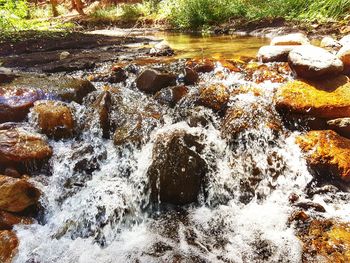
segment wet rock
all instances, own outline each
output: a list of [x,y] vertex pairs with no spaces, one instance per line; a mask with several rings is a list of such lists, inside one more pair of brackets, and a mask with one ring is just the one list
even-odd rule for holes
[[339,50],[342,46],[339,42],[332,38],[332,37],[327,36],[323,38],[320,44],[320,47],[324,48],[330,51],[335,51]]
[[339,43],[343,46],[349,45],[350,43],[350,35],[347,35],[345,36],[339,40]]
[[225,108],[228,102],[230,97],[228,87],[225,86],[221,84],[212,84],[212,85],[205,87],[200,88],[198,102],[199,104],[217,111],[222,110]]
[[4,231],[0,231],[0,262],[5,263],[11,263],[17,252],[18,244],[19,246],[19,241],[15,233],[11,231],[5,230]]
[[257,57],[260,61],[264,63],[273,62],[288,62],[288,58],[290,51],[294,49],[296,47],[294,46],[264,46],[259,49]]
[[271,45],[278,46],[298,45],[306,45],[310,43],[308,39],[304,34],[300,33],[292,33],[294,34],[290,34],[281,36],[274,37],[271,42]]
[[174,55],[174,51],[169,45],[166,41],[162,41],[154,45],[154,46],[150,51],[150,55],[153,56],[170,56]]
[[4,175],[15,178],[20,178],[21,176],[21,174],[15,169],[10,167],[6,167],[8,168],[5,168],[4,173]]
[[141,129],[142,129],[142,119],[141,114],[138,120],[132,120],[128,121],[121,126],[116,129],[114,135],[113,140],[114,138],[114,144],[118,146],[123,145],[128,143],[138,145],[142,144],[143,136]]
[[37,124],[39,127],[41,132],[45,134],[50,137],[58,139],[71,137],[73,135],[75,123],[72,111],[70,107],[65,103],[55,101],[43,100],[41,101],[37,101],[33,107],[33,111],[36,115],[37,120]]
[[299,235],[299,236],[303,243],[303,251],[302,258],[303,262],[314,262],[312,263],[321,262],[349,262],[350,258],[350,224],[338,222],[334,220],[313,220],[309,225],[306,230]]
[[322,129],[326,128],[326,121],[331,119],[344,118],[350,116],[350,97],[347,95],[350,91],[350,84],[349,79],[345,76],[340,76],[338,77],[320,81],[308,81],[300,80],[292,81],[281,87],[277,92],[275,98],[277,111],[281,114],[286,122],[295,123],[302,118],[309,117],[314,119],[312,123],[304,122],[301,124],[314,129]]
[[198,75],[197,71],[189,67],[187,67],[185,68],[184,81],[185,85],[193,85],[197,83],[199,79],[199,75]]
[[28,225],[33,223],[33,221],[31,218],[17,215],[12,213],[9,213],[4,211],[0,211],[0,230],[11,230],[13,227],[14,226],[18,224],[23,224]]
[[188,67],[194,70],[199,73],[208,73],[214,70],[215,66],[215,64],[212,60],[206,59],[193,59],[186,62],[186,67]]
[[330,179],[341,180],[345,182],[350,182],[350,140],[340,136],[336,132],[329,130],[325,130],[321,131],[311,131],[298,137],[296,141],[306,156],[309,167],[317,178],[329,180]]
[[153,151],[153,161],[147,172],[150,179],[151,192],[151,196],[154,201],[159,201],[174,204],[181,205],[197,201],[198,195],[201,190],[202,184],[207,168],[206,162],[200,157],[199,153],[203,150],[203,146],[199,142],[199,138],[184,131],[177,130],[171,133],[160,135],[156,140]]
[[350,118],[338,118],[340,119],[336,119],[327,121],[327,123],[330,129],[334,130],[339,134],[345,137],[350,138]]
[[36,204],[39,200],[40,194],[39,190],[34,187],[31,183],[24,179],[19,179],[0,175],[0,209],[10,212],[20,212],[32,205]]
[[172,74],[173,73],[162,72],[152,69],[147,69],[141,73],[136,80],[136,85],[138,89],[146,93],[155,93],[163,88],[176,85],[176,75]]
[[343,70],[343,62],[334,55],[324,49],[310,45],[304,45],[306,46],[295,47],[289,54],[288,60],[291,68],[295,74],[299,77],[309,79],[313,79],[324,78],[339,75]]
[[337,57],[343,62],[344,68],[344,74],[349,74],[350,76],[350,44],[341,48],[337,54]]
[[97,97],[92,106],[97,114],[99,121],[101,129],[102,129],[103,137],[108,139],[110,136],[110,111],[112,104],[112,96],[110,92],[108,91],[104,91]]
[[177,86],[173,87],[165,88],[161,90],[155,94],[155,99],[162,104],[165,104],[171,106],[169,107],[174,107],[180,100],[188,94],[188,89],[187,87],[182,85],[183,86]]
[[114,66],[113,68],[112,66],[111,72],[106,73],[102,73],[94,75],[89,76],[88,80],[95,82],[100,82],[119,83],[125,81],[128,77],[126,70],[119,66]]
[[6,165],[17,164],[40,161],[47,158],[51,157],[52,153],[52,149],[51,148],[41,135],[31,132],[25,130],[21,128],[12,128],[10,129],[0,130],[0,164]]
[[269,81],[273,83],[282,83],[286,81],[287,79],[287,75],[291,75],[291,71],[289,65],[286,63],[274,63],[273,65],[269,65],[252,62],[252,63],[247,64],[244,69],[245,75],[245,79],[248,81],[252,81],[259,84],[260,83],[267,81]]
[[321,205],[317,203],[311,202],[299,202],[293,205],[300,208],[301,208],[305,210],[313,209],[314,210],[318,212],[322,212],[322,213],[326,212],[325,208]]

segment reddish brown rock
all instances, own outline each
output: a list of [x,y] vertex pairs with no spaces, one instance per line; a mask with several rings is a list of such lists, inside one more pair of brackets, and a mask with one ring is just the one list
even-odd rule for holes
[[172,74],[173,73],[162,72],[155,70],[151,69],[147,69],[141,73],[136,80],[136,85],[138,89],[146,93],[150,93],[153,94],[165,87],[172,86],[176,85],[176,75]]
[[19,246],[19,241],[15,233],[11,231],[5,230],[4,231],[0,231],[0,262],[3,263],[11,263],[17,252],[18,244]]
[[42,133],[43,133],[50,137],[57,138],[66,138],[72,136],[74,129],[74,119],[71,108],[66,104],[61,102],[44,100],[45,101],[40,101],[36,102],[34,107],[33,112],[37,114],[37,123]]
[[193,69],[189,67],[186,67],[185,70],[184,79],[184,83],[187,85],[193,85],[198,82],[199,76],[197,72]]
[[308,164],[317,177],[328,178],[332,178],[346,182],[350,182],[350,140],[340,136],[336,132],[329,130],[324,130],[320,131],[312,131],[300,136],[296,140],[302,150],[306,155]]
[[160,102],[160,103],[169,105],[170,107],[174,107],[180,100],[188,94],[188,89],[186,86],[180,85],[182,86],[177,86],[173,87],[165,88],[155,94],[155,99]]
[[208,59],[193,59],[191,60],[186,62],[186,66],[193,69],[194,70],[199,73],[207,73],[213,71],[215,67],[215,65],[213,61]]
[[12,213],[9,213],[5,211],[0,211],[0,230],[10,230],[12,229],[14,225],[20,224],[24,224],[27,225],[32,224],[33,220],[31,218],[17,215]]
[[198,102],[199,104],[217,111],[221,110],[225,108],[228,102],[230,97],[228,88],[225,86],[221,84],[212,84],[212,85],[205,87],[200,88]]

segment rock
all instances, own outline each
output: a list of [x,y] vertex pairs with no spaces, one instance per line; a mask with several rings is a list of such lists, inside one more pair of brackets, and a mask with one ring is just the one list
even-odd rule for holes
[[309,79],[316,79],[339,75],[343,70],[343,62],[334,55],[324,49],[310,45],[295,47],[289,54],[288,61],[291,68],[295,74],[299,77]]
[[350,223],[342,223],[335,220],[325,220],[313,220],[309,223],[307,228],[299,234],[299,236],[303,243],[303,247],[302,262],[327,262],[331,263],[336,262],[349,262],[350,258]]
[[325,208],[321,205],[320,204],[309,201],[310,202],[299,202],[293,205],[300,208],[301,208],[305,210],[309,210],[312,209],[316,211],[316,212],[320,212],[322,213],[326,212]]
[[292,81],[281,87],[277,92],[275,98],[277,111],[283,115],[286,119],[293,120],[292,116],[295,115],[307,116],[321,120],[328,120],[349,117],[350,115],[350,84],[349,79],[345,76],[338,76],[338,77],[321,81],[306,81],[300,80]]
[[347,45],[341,48],[337,54],[337,57],[343,62],[344,68],[344,74],[350,75],[350,42],[349,45]]
[[15,233],[11,231],[6,230],[4,231],[0,231],[0,262],[5,263],[11,263],[17,252],[19,241]]
[[278,36],[273,38],[270,45],[277,46],[281,45],[281,46],[300,45],[306,45],[310,43],[308,39],[304,34],[300,33],[294,33],[292,34],[285,35],[281,36]]
[[348,35],[344,36],[341,40],[340,38],[339,43],[343,46],[349,45],[350,43],[350,35]]
[[252,81],[259,84],[260,83],[267,81],[269,81],[273,83],[281,83],[286,81],[287,80],[287,76],[291,74],[291,71],[289,66],[288,63],[275,63],[272,65],[262,64],[254,62],[253,62],[246,65],[244,70],[245,76],[245,80],[250,81]]
[[326,36],[321,40],[320,47],[323,48],[324,48],[330,51],[335,51],[339,50],[342,46],[339,42],[332,38],[333,37]]
[[102,129],[103,137],[108,139],[110,136],[110,111],[112,103],[112,96],[110,92],[108,91],[103,91],[96,99],[92,105],[98,117],[101,129]]
[[184,97],[188,94],[188,89],[187,87],[182,85],[183,86],[177,86],[173,87],[165,88],[159,91],[155,94],[155,99],[162,104],[165,104],[170,106],[171,107],[175,107],[176,104]]
[[257,56],[258,60],[264,63],[273,62],[287,62],[288,60],[288,56],[291,50],[292,50],[296,47],[294,46],[264,46],[259,49]]
[[150,55],[155,56],[169,56],[174,55],[174,51],[169,45],[166,41],[162,41],[154,45],[154,46],[150,51]]
[[7,167],[4,171],[4,175],[15,178],[20,178],[21,176],[21,175],[16,169],[9,167]]
[[0,164],[8,165],[15,164],[39,161],[47,158],[51,157],[52,153],[52,149],[40,134],[29,132],[21,128],[12,128],[10,129],[0,130]]
[[160,135],[155,142],[153,150],[153,161],[147,172],[150,180],[151,192],[151,196],[154,201],[164,202],[174,204],[181,205],[197,201],[198,195],[200,193],[203,181],[207,168],[206,162],[199,155],[203,149],[203,145],[198,142],[199,138],[184,131],[177,130],[167,134]]
[[140,115],[140,118],[136,120],[132,120],[128,121],[116,129],[114,135],[114,144],[118,146],[123,145],[128,143],[138,145],[138,146],[142,143],[143,137],[143,135],[141,130],[142,126],[142,118]]
[[70,55],[70,53],[66,51],[64,51],[59,54],[59,59],[62,60],[63,60],[69,57]]
[[0,175],[0,209],[10,212],[20,212],[28,207],[37,203],[39,199],[40,195],[39,190],[34,187],[31,183],[24,179],[19,179]]
[[302,136],[297,137],[296,141],[302,150],[306,155],[307,161],[311,170],[312,170],[317,178],[330,178],[346,182],[350,182],[350,140],[340,136],[336,132],[329,130],[325,130],[321,131],[311,131]]
[[327,121],[329,128],[335,131],[342,136],[349,138],[350,138],[350,118],[338,118],[340,119],[336,119]]
[[33,111],[36,115],[37,120],[37,124],[42,132],[48,136],[58,139],[71,137],[73,135],[75,123],[71,108],[67,104],[62,102],[45,100],[41,100],[36,102],[34,106]]
[[108,81],[112,83],[118,83],[122,82],[126,80],[128,76],[127,77],[127,72],[122,67],[118,66],[114,66],[113,68],[112,66],[112,73]]
[[186,67],[190,68],[199,73],[208,73],[214,70],[215,66],[214,62],[212,60],[206,59],[193,59],[186,62]]
[[199,104],[217,111],[222,110],[224,109],[229,101],[230,95],[229,96],[229,91],[227,87],[221,84],[212,84],[212,85],[205,87],[200,88],[198,102]]
[[141,73],[136,80],[136,85],[138,89],[146,93],[150,93],[153,94],[165,87],[172,86],[176,85],[176,75],[175,75],[171,73],[165,73],[155,70],[151,69],[147,69]]
[[185,68],[184,81],[185,85],[193,85],[197,83],[199,79],[199,77],[198,73],[194,69],[187,67]]
[[0,211],[0,230],[10,230],[12,229],[14,225],[21,224],[23,224],[28,225],[33,223],[33,221],[32,219],[28,217],[20,216],[10,213],[4,211]]

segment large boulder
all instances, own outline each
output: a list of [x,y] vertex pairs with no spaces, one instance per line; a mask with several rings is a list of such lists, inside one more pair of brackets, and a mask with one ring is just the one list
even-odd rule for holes
[[18,244],[19,246],[19,241],[15,233],[11,231],[5,230],[4,231],[0,231],[0,262],[5,263],[11,263],[17,252]]
[[311,131],[303,135],[299,136],[296,140],[303,152],[305,152],[310,169],[314,172],[315,176],[322,179],[328,178],[350,182],[350,140],[340,136],[335,132],[331,130],[323,130],[321,131]]
[[260,61],[264,63],[273,62],[287,62],[290,51],[294,49],[296,47],[294,46],[264,46],[260,48],[258,52],[257,57]]
[[153,200],[163,202],[180,205],[197,201],[198,195],[200,193],[204,177],[206,173],[207,167],[205,160],[199,155],[203,149],[203,145],[199,144],[199,137],[187,133],[181,130],[177,130],[167,134],[160,135],[155,142],[153,150],[153,161],[147,172],[150,181],[151,191],[151,196]]
[[43,133],[50,137],[57,138],[66,138],[72,136],[74,129],[74,119],[71,108],[65,103],[60,102],[56,101],[43,100],[41,101],[37,101],[33,107],[33,111],[36,115],[37,120],[37,124],[42,132]]
[[23,163],[40,161],[41,160],[51,157],[52,153],[52,149],[41,135],[36,133],[27,131],[22,128],[12,128],[0,130],[0,164],[7,165],[15,165]]
[[161,72],[157,70],[151,69],[146,69],[140,74],[136,80],[136,85],[138,89],[146,93],[150,93],[153,94],[165,87],[172,86],[176,85],[176,81],[177,77],[174,74],[166,72]]
[[28,180],[15,178],[0,175],[0,209],[5,211],[12,212],[20,212],[29,207],[37,203],[40,197],[40,191],[27,181]]
[[337,54],[337,57],[343,62],[344,68],[344,73],[346,74],[350,74],[350,43],[349,45],[342,47]]
[[315,79],[324,78],[340,74],[343,70],[343,65],[342,61],[332,54],[324,49],[310,45],[295,47],[289,54],[288,61],[291,68],[295,74],[299,77],[309,79]]
[[338,77],[321,81],[306,81],[300,80],[292,81],[283,86],[277,91],[275,99],[276,101],[276,109],[288,119],[290,117],[295,114],[314,118],[327,120],[348,117],[350,116],[350,83],[348,77],[344,76],[338,76]]
[[274,46],[283,46],[302,45],[306,45],[310,43],[308,39],[304,34],[300,33],[292,33],[294,34],[290,34],[281,36],[274,37],[271,41],[271,45]]
[[220,84],[212,84],[212,85],[201,87],[199,91],[199,95],[198,102],[199,104],[217,111],[222,110],[225,108],[229,100],[230,96],[228,88],[224,85]]

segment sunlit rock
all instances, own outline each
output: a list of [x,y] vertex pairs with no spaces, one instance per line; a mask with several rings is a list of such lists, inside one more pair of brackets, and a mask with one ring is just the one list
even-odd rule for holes
[[162,41],[158,43],[150,50],[150,55],[155,56],[170,56],[174,54],[174,51],[166,41]]
[[74,131],[74,117],[71,108],[65,103],[60,102],[56,101],[42,100],[44,101],[37,101],[33,107],[33,111],[36,115],[37,121],[40,131],[50,137],[57,138],[66,138],[71,137]]
[[176,85],[176,75],[166,72],[161,72],[157,70],[151,69],[147,69],[141,73],[136,80],[136,85],[138,89],[146,93],[151,93],[151,94],[155,93],[163,88]]
[[291,50],[292,50],[296,47],[294,46],[264,46],[260,48],[258,52],[257,57],[260,61],[264,63],[271,62],[287,62],[288,60],[288,56]]
[[327,121],[327,125],[328,125],[330,129],[334,130],[339,134],[345,137],[350,138],[350,118],[337,118],[339,119],[335,119]]
[[215,63],[212,60],[208,59],[193,59],[186,62],[186,66],[194,70],[199,73],[207,73],[213,71],[215,67]]
[[115,67],[114,65],[110,71],[111,72],[104,73],[100,73],[89,76],[88,80],[95,82],[103,81],[104,82],[115,83],[119,83],[125,81],[128,77],[126,70],[121,67],[116,65]]
[[174,107],[180,100],[188,94],[188,88],[185,86],[182,85],[178,86],[166,88],[165,88],[161,90],[155,94],[155,99],[162,104],[165,104],[171,106],[169,107]]
[[197,201],[198,195],[201,190],[203,179],[206,173],[207,167],[205,160],[201,158],[200,154],[203,149],[203,145],[199,141],[199,137],[178,130],[167,134],[163,134],[158,137],[153,148],[153,161],[147,172],[150,180],[151,192],[151,196],[154,201],[157,201],[181,205]]
[[0,130],[0,164],[19,164],[27,162],[33,162],[42,160],[51,157],[52,153],[52,149],[51,148],[43,137],[39,134],[27,131],[21,128],[12,128],[8,129]]
[[347,182],[350,182],[350,140],[340,136],[336,132],[329,130],[325,130],[321,131],[311,131],[298,137],[296,141],[306,155],[307,161],[311,169],[317,178],[324,178],[340,180]]
[[344,68],[344,73],[346,74],[350,74],[350,42],[349,44],[341,48],[337,54],[337,57],[343,62]]
[[338,41],[329,36],[326,36],[321,40],[320,47],[324,48],[330,51],[335,51],[339,50],[342,46]]
[[342,262],[350,262],[350,224],[338,222],[334,220],[312,220],[308,227],[304,232],[299,235],[301,240],[303,243],[303,253],[302,258],[303,262],[323,262],[327,263]]
[[271,45],[278,46],[298,45],[306,45],[310,43],[308,39],[304,34],[300,33],[292,33],[294,34],[290,34],[281,36],[274,37],[271,42]]
[[28,225],[33,223],[33,221],[31,218],[23,216],[18,215],[4,211],[0,211],[0,230],[9,230],[13,228],[13,226],[17,225],[18,224],[23,224]]
[[252,81],[256,83],[261,83],[267,81],[269,81],[273,83],[282,83],[286,81],[287,80],[287,76],[291,74],[290,66],[286,63],[274,63],[273,65],[269,65],[257,63],[256,62],[252,62],[245,65],[244,70],[245,79],[248,81]]
[[309,79],[316,79],[339,75],[343,70],[343,65],[342,61],[332,54],[324,49],[315,46],[309,45],[295,47],[289,54],[288,60],[291,68],[295,74],[299,77]]
[[0,209],[10,212],[20,212],[28,207],[37,203],[39,199],[40,195],[39,190],[34,187],[31,183],[24,179],[19,179],[0,175]]
[[228,102],[230,97],[228,88],[224,85],[220,84],[212,84],[212,85],[201,87],[199,91],[199,95],[198,102],[199,104],[217,111],[221,110],[225,108]]
[[347,35],[345,36],[339,40],[339,43],[343,46],[349,45],[350,43],[350,35]]
[[17,252],[17,248],[19,243],[19,241],[15,233],[11,231],[5,230],[4,231],[0,231],[0,262],[5,263],[11,263]]

